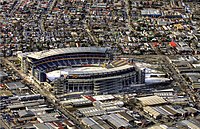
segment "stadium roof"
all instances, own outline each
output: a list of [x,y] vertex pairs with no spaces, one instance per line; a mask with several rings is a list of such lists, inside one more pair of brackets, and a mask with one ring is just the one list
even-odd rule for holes
[[33,52],[30,54],[26,56],[32,58],[36,59],[40,59],[51,56],[56,55],[71,53],[81,53],[88,52],[101,53],[105,53],[107,49],[108,48],[98,47],[70,47],[72,48],[67,48],[53,49],[37,52]]
[[116,67],[108,69],[107,68],[97,67],[83,67],[73,68],[69,68],[58,70],[57,70],[47,73],[47,78],[51,80],[54,80],[56,78],[60,78],[61,75],[87,75],[96,74],[105,73],[105,74],[107,73],[123,70],[134,67],[136,66],[128,65],[123,65],[125,66]]

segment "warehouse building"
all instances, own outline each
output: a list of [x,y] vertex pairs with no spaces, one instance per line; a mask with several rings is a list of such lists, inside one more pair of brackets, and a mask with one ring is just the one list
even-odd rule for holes
[[141,97],[136,99],[139,100],[140,103],[144,106],[150,106],[164,104],[168,102],[161,97],[157,96],[148,96],[146,97]]

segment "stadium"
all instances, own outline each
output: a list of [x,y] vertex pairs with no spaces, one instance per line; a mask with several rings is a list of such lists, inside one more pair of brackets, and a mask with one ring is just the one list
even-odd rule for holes
[[21,66],[25,74],[31,74],[37,81],[42,82],[47,82],[52,85],[53,91],[56,95],[60,95],[70,93],[92,93],[97,94],[114,93],[124,91],[129,89],[133,85],[139,84],[143,84],[145,79],[144,71],[139,69],[134,64],[129,64],[126,60],[114,59],[112,53],[109,48],[95,47],[75,47],[71,48],[54,49],[43,51],[37,52],[23,53],[18,55],[21,62]]

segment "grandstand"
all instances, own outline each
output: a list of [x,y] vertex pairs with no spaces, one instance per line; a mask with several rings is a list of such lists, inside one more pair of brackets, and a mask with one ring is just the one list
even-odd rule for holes
[[127,61],[125,60],[115,60],[111,62],[111,64],[113,67],[117,67],[126,65],[127,63]]
[[82,66],[95,64],[99,64],[106,63],[110,60],[109,53],[105,52],[108,50],[105,48],[96,48],[90,47],[92,48],[83,47],[85,48],[71,48],[59,49],[47,51],[34,53],[27,56],[33,66],[37,68],[35,69],[43,70],[46,72],[54,70],[61,67],[72,66]]
[[128,88],[131,84],[139,84],[144,83],[144,71],[142,71],[133,65],[129,65],[126,60],[113,60],[112,54],[110,49],[106,48],[88,47],[80,47],[76,48],[71,48],[53,49],[51,50],[18,55],[18,56],[21,61],[22,66],[25,73],[30,73],[36,79],[40,82],[53,82],[54,92],[56,94],[61,94],[75,92],[92,92],[97,94],[118,92]]

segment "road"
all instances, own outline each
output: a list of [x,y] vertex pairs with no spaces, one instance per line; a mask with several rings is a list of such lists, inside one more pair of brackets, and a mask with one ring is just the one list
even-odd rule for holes
[[98,41],[96,37],[92,35],[92,34],[86,22],[84,25],[84,27],[87,33],[91,38],[94,44],[98,46]]
[[125,0],[125,5],[126,11],[128,18],[128,24],[127,22],[129,30],[130,31],[134,31],[135,33],[135,28],[134,30],[131,24],[131,20],[130,13],[128,12],[132,12],[130,10],[129,0]]
[[52,0],[54,1],[50,0],[49,5],[51,7],[48,8],[48,12],[51,12],[57,1],[58,0]]
[[10,15],[11,17],[20,6],[22,2],[22,0],[17,0],[17,1],[16,5],[15,5],[10,13]]
[[39,22],[41,30],[40,33],[45,32],[44,24],[44,20],[42,18]]
[[176,71],[174,64],[170,62],[167,56],[161,56],[163,57],[163,61],[165,62],[166,67],[168,67],[168,68],[172,74],[173,76],[173,80],[174,78],[176,82],[178,82],[179,87],[186,93],[191,97],[195,96],[197,98],[196,101],[195,101],[192,99],[195,103],[197,100],[198,102],[200,98],[199,97],[197,93],[192,92],[192,91],[189,87],[188,83],[182,75]]
[[6,63],[8,65],[15,71],[27,82],[34,85],[35,86],[35,90],[36,90],[42,95],[46,97],[48,102],[53,104],[56,108],[66,116],[82,129],[83,128],[85,127],[79,124],[81,123],[74,117],[70,114],[70,112],[64,109],[60,106],[59,105],[59,104],[56,97],[53,95],[51,95],[53,94],[45,89],[46,88],[40,87],[43,86],[32,80],[27,75],[23,73],[14,66],[13,63],[11,63],[8,59],[4,58],[3,59],[4,63]]
[[[198,94],[199,93],[194,93],[189,87],[188,83],[182,75],[176,71],[174,64],[171,61],[170,63],[170,58],[168,56],[159,54],[158,52],[157,55],[148,55],[144,55],[147,59],[148,57],[149,56],[151,58],[152,56],[155,57],[159,57],[163,62],[166,70],[167,68],[168,70],[168,74],[169,72],[171,76],[178,85],[182,91],[183,91],[191,97],[195,96],[197,98],[196,101],[199,101],[200,97]],[[132,55],[123,55],[119,57],[123,58],[133,58],[136,56]]]
[[11,129],[7,124],[6,125],[2,119],[1,117],[0,120],[0,128],[4,128],[3,127],[6,129]]
[[[16,69],[16,67],[9,61],[5,58],[4,57],[4,62],[8,64],[10,66],[17,72],[18,72],[21,77],[28,82],[32,83],[37,87],[35,87],[40,94],[46,96],[47,100],[55,106],[58,110],[64,114],[69,118],[76,124],[79,125],[80,122],[74,117],[73,117],[69,111],[61,107],[57,102],[57,100],[54,95],[50,94],[52,93],[46,90],[47,89],[40,87],[43,86],[39,84],[35,82],[34,82],[26,75],[20,71]],[[188,88],[187,82],[186,81],[182,76],[182,75],[178,73],[175,69],[175,67],[171,61],[170,63],[168,56],[164,55],[154,55],[154,57],[156,56],[160,58],[164,62],[165,66],[169,71],[170,72],[173,79],[177,82],[178,82],[180,88],[184,91],[191,96],[195,95],[193,94]],[[120,56],[122,57],[127,58],[134,58],[134,56],[128,55],[124,56]],[[81,125],[80,126],[81,128],[85,128]],[[186,91],[185,87],[186,89],[187,87],[188,91]],[[148,56],[147,57],[148,59]]]

